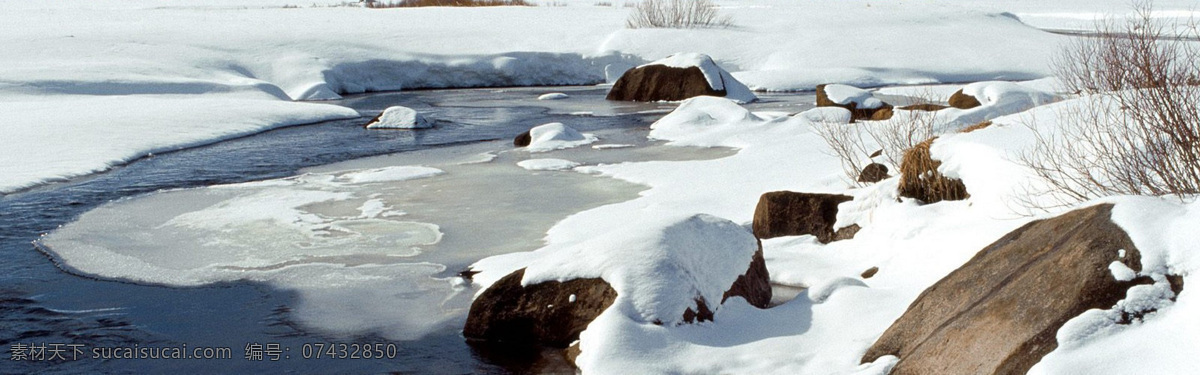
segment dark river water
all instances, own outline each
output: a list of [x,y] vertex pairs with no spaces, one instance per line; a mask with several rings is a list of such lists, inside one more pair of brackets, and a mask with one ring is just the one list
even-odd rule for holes
[[[672,106],[667,104],[607,104],[602,100],[605,89],[589,87],[449,90],[384,93],[352,97],[335,102],[359,110],[365,118],[284,128],[206,146],[155,155],[95,176],[0,197],[0,363],[0,373],[364,373],[495,374],[572,371],[562,363],[545,363],[545,356],[477,351],[466,345],[457,331],[441,332],[416,341],[392,342],[376,336],[330,338],[306,331],[288,317],[296,296],[268,285],[242,282],[186,288],[155,286],[89,278],[62,269],[32,244],[38,237],[106,202],[162,190],[241,182],[289,176],[304,168],[369,156],[490,140],[507,140],[535,125],[566,120],[580,131],[643,128]],[[361,127],[366,120],[391,104],[409,106],[437,120],[437,128],[421,131],[368,131]],[[394,343],[394,359],[304,359],[303,349],[332,344]],[[227,359],[108,359],[119,349],[184,348],[189,355],[198,348],[213,348],[213,354],[227,349]],[[757,104],[758,109],[796,112],[803,107],[790,96],[780,95]],[[583,107],[570,103],[540,103],[534,100],[539,93],[567,91],[575,102],[593,103]],[[246,350],[279,346],[278,360],[268,352],[263,358],[246,359]],[[22,354],[31,355],[26,360],[14,360]]]

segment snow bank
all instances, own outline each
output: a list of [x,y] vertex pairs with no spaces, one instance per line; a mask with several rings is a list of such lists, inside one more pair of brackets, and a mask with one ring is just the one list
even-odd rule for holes
[[367,129],[421,129],[432,128],[434,124],[410,108],[401,106],[394,106],[385,109],[376,119],[366,125]]
[[596,142],[598,138],[591,134],[583,134],[561,123],[549,123],[532,128],[529,132],[531,139],[530,144],[524,148],[530,152],[545,152],[560,149],[571,148],[589,144]]
[[525,169],[535,171],[549,171],[568,170],[580,165],[579,163],[567,160],[550,158],[544,158],[540,159],[531,159],[518,162],[517,165]]
[[875,98],[871,92],[852,86],[840,84],[829,84],[823,87],[828,98],[833,102],[842,105],[856,104],[856,108],[863,109],[873,109],[882,107],[884,105],[883,101]]
[[26,97],[10,101],[0,100],[0,177],[0,194],[6,194],[51,182],[55,182],[106,170],[118,165],[152,154],[207,144],[285,126],[359,117],[356,111],[339,106],[289,102],[253,94],[213,94],[209,95],[168,95],[52,96]]
[[724,143],[723,136],[714,133],[723,132],[731,136],[740,130],[729,125],[738,123],[763,121],[763,120],[735,102],[726,98],[706,96],[701,96],[685,100],[673,111],[651,125],[650,139],[670,140],[669,144],[683,146],[716,146]]
[[725,98],[741,103],[748,103],[758,99],[753,92],[729,73],[717,65],[710,56],[698,53],[676,53],[662,59],[640,66],[659,65],[677,68],[685,68],[696,67],[700,69],[711,88],[718,91],[725,90],[726,94]]

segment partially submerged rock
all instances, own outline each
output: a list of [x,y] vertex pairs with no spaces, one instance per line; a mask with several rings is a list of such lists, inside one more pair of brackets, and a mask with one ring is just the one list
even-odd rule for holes
[[537,126],[515,137],[513,143],[515,147],[526,147],[529,152],[542,152],[560,149],[576,147],[592,143],[599,139],[593,135],[581,133],[572,128],[561,123],[549,123]]
[[707,55],[692,53],[680,53],[624,72],[609,91],[606,99],[622,101],[678,101],[698,96],[711,96],[724,97],[742,103],[754,101],[756,97],[748,88],[719,66]]
[[852,121],[865,120],[880,120],[890,117],[892,106],[876,98],[868,91],[851,86],[839,84],[825,84],[816,86],[816,106],[821,107],[841,107],[850,111]]
[[1150,281],[1144,277],[1123,281],[1115,279],[1111,266],[1118,263],[1133,270],[1141,270],[1140,254],[1126,233],[1110,220],[1112,205],[1099,205],[1070,212],[1055,218],[1032,222],[1006,235],[980,251],[974,258],[923,292],[908,309],[875,343],[861,359],[868,363],[888,354],[900,357],[891,375],[924,374],[1024,374],[1045,355],[1057,348],[1056,333],[1065,322],[1091,309],[1108,309],[1125,297],[1130,286]]
[[755,236],[760,239],[766,239],[783,236],[814,235],[820,243],[828,243],[835,240],[837,234],[834,229],[839,204],[854,199],[850,196],[831,194],[801,193],[786,191],[777,191],[763,194],[756,207],[752,226]]
[[899,196],[913,198],[929,204],[945,200],[961,200],[969,197],[966,187],[961,180],[947,177],[941,174],[938,169],[942,162],[932,158],[930,148],[936,137],[927,140],[906,151],[902,158],[900,168],[900,179],[898,188]]
[[387,108],[379,115],[374,118],[364,126],[368,129],[421,129],[432,128],[434,124],[422,116],[416,111],[410,108],[401,106],[393,106]]

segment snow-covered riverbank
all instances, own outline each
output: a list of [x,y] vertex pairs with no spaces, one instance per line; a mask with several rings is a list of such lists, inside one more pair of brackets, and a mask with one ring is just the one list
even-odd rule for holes
[[[355,116],[343,107],[283,103],[290,100],[333,98],[345,93],[420,88],[601,83],[605,81],[605,67],[618,70],[678,52],[708,53],[752,88],[763,90],[810,89],[819,83],[838,82],[866,86],[1003,79],[1028,79],[1048,75],[1047,60],[1064,37],[1043,32],[1021,22],[1023,14],[1037,15],[1041,27],[1078,28],[1079,19],[1118,8],[1115,1],[1099,3],[1074,2],[1070,7],[1043,4],[931,1],[918,2],[733,0],[719,2],[736,26],[726,29],[693,30],[623,29],[627,8],[580,1],[560,2],[568,6],[474,8],[369,9],[327,6],[335,1],[294,3],[286,0],[174,2],[154,1],[37,1],[8,1],[0,5],[0,60],[5,62],[0,81],[0,194],[100,171],[151,153],[206,143],[281,126]],[[1167,10],[1188,9],[1186,2],[1157,4]]]

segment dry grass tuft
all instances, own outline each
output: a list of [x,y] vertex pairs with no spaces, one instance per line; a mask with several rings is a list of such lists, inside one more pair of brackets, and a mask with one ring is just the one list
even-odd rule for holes
[[631,29],[644,28],[697,28],[728,27],[732,25],[732,20],[727,16],[719,14],[717,5],[710,0],[643,0],[637,3],[626,22],[626,27]]
[[961,133],[969,133],[978,130],[986,128],[992,125],[992,121],[984,121],[970,126],[958,131]]
[[928,203],[933,203],[946,200],[961,200],[969,197],[965,186],[961,180],[948,178],[936,171],[942,162],[932,159],[930,148],[936,137],[920,143],[905,152],[900,165],[900,178],[898,191],[900,196],[913,198]]

